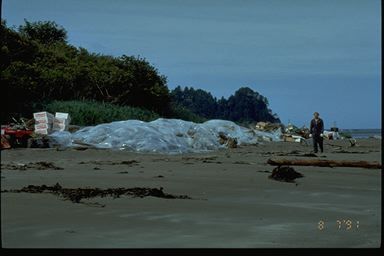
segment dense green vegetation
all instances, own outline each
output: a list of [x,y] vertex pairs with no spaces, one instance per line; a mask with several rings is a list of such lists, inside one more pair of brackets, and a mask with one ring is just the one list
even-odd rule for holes
[[123,106],[119,106],[112,104],[93,101],[53,101],[43,106],[45,110],[52,113],[59,112],[64,112],[69,113],[71,117],[72,123],[83,126],[88,125],[94,125],[102,123],[108,123],[114,121],[126,120],[131,119],[135,119],[145,121],[151,121],[156,119],[160,117],[157,113],[148,110],[142,109],[135,107]]
[[1,84],[6,98],[14,104],[2,106],[4,113],[14,113],[29,114],[32,102],[48,102],[52,100],[93,100],[121,105],[140,107],[155,111],[163,115],[167,114],[170,99],[165,77],[159,74],[157,70],[142,58],[130,56],[113,57],[89,53],[85,48],[76,48],[65,42],[66,34],[64,29],[52,22],[42,22],[34,23],[26,22],[26,25],[20,26],[19,33],[1,24]]
[[[232,120],[238,122],[266,121],[279,122],[278,118],[268,109],[268,102],[264,97],[248,88],[241,88],[232,96],[218,100],[208,92],[198,89],[178,87],[170,92],[167,86],[167,78],[144,58],[124,55],[116,57],[92,53],[81,47],[77,48],[67,43],[67,33],[65,29],[54,22],[48,21],[31,22],[27,21],[17,29],[9,28],[2,20],[0,30],[0,82],[2,90],[1,113],[1,122],[6,122],[12,117],[30,117],[32,112],[42,110],[46,107],[55,111],[73,111],[73,123],[84,124],[92,124],[109,120],[133,118],[149,120],[158,116],[183,119],[197,122],[201,122],[211,118],[219,118]],[[103,119],[100,115],[107,115]]]
[[231,95],[228,99],[222,98],[218,100],[209,93],[203,90],[185,87],[183,90],[180,86],[171,91],[171,99],[176,105],[181,106],[192,111],[194,113],[207,119],[225,119],[234,121],[240,123],[249,123],[259,121],[280,122],[279,118],[273,114],[271,109],[267,108],[269,104],[267,98],[247,87],[243,87],[236,91],[234,95]]

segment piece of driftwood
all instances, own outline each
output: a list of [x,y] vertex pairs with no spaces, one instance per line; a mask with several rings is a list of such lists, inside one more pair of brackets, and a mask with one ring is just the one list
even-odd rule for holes
[[304,166],[308,166],[331,167],[353,167],[373,169],[381,169],[382,165],[381,164],[377,162],[357,161],[338,161],[334,160],[312,159],[268,159],[267,163],[271,165],[278,166],[287,165]]

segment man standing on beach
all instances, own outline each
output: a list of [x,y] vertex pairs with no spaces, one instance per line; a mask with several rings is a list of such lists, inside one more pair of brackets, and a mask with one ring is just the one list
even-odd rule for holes
[[319,145],[321,153],[323,153],[323,140],[324,124],[322,119],[320,118],[319,117],[319,113],[317,112],[314,113],[314,117],[311,121],[310,126],[310,135],[313,139],[314,151],[316,154],[318,151],[318,145]]

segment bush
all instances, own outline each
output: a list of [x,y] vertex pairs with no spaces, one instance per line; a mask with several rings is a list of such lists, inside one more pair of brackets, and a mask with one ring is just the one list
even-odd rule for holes
[[35,111],[47,111],[51,113],[60,112],[65,112],[70,114],[71,118],[71,123],[82,126],[93,125],[131,119],[135,119],[145,121],[151,121],[160,117],[157,113],[139,108],[133,107],[124,106],[120,106],[112,104],[93,101],[53,101],[38,108],[41,108]]

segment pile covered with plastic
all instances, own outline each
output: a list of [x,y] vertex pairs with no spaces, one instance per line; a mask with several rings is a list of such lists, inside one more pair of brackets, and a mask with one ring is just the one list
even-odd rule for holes
[[237,140],[238,145],[251,144],[256,144],[262,141],[281,141],[281,129],[270,133],[249,129],[236,125],[234,122],[222,120],[212,120],[202,123],[196,123],[175,119],[165,119],[161,118],[151,122],[145,122],[137,120],[120,121],[92,126],[86,127],[73,133],[65,131],[54,132],[50,137],[54,144],[63,147],[70,147],[78,145],[86,145],[98,148],[113,149],[120,149],[138,152],[176,154],[181,153],[188,153],[192,152],[197,153],[215,150],[226,147],[220,140],[220,137],[232,138]]

